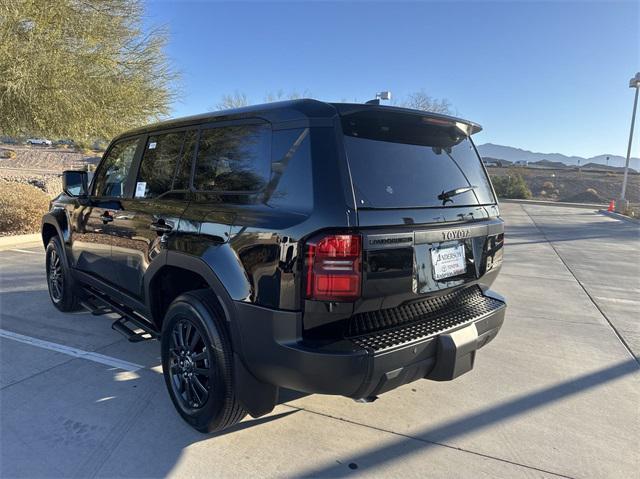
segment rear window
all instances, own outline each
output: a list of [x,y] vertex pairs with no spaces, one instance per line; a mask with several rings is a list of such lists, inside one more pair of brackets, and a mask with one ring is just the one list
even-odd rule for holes
[[495,203],[491,186],[478,156],[464,129],[466,125],[417,115],[373,112],[363,112],[343,117],[344,142],[357,201],[359,207],[381,208],[446,207],[472,206]]

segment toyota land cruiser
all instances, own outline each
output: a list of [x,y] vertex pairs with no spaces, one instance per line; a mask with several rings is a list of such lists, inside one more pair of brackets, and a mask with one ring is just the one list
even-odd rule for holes
[[257,417],[270,412],[277,403],[279,388],[343,396],[368,402],[383,393],[418,379],[451,380],[473,368],[476,351],[494,338],[504,321],[505,301],[489,289],[502,264],[503,228],[494,191],[471,137],[481,126],[466,120],[414,110],[367,104],[331,104],[308,99],[236,109],[169,121],[123,133],[110,144],[90,183],[86,172],[68,171],[63,174],[63,191],[43,218],[42,239],[46,248],[46,271],[51,302],[62,312],[87,307],[96,314],[118,313],[112,327],[132,341],[160,338],[163,374],[171,399],[182,418],[203,432],[228,428],[248,414]]

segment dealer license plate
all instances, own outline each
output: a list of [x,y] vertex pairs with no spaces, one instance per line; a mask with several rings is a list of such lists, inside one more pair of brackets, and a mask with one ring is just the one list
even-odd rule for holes
[[431,249],[431,259],[433,271],[433,276],[435,280],[439,280],[459,275],[466,272],[466,267],[465,250],[463,244]]

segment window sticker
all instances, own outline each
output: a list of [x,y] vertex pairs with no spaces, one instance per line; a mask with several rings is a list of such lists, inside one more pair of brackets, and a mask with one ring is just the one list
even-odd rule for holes
[[150,150],[155,149],[157,144],[157,142],[150,142],[148,148]]
[[136,186],[135,195],[136,198],[144,198],[146,195],[146,189],[147,183],[145,182],[137,182]]

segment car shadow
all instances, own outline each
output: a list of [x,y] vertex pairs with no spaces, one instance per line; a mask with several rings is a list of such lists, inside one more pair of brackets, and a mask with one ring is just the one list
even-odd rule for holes
[[432,447],[443,445],[463,435],[504,422],[516,416],[524,414],[592,388],[597,387],[630,374],[638,373],[638,363],[633,360],[628,360],[580,377],[517,398],[443,424],[435,425],[413,433],[411,437],[401,436],[381,447],[371,449],[350,458],[350,465],[331,463],[322,467],[296,472],[297,477],[342,477],[353,474],[355,467],[360,473],[366,470],[375,471],[377,467],[389,462],[401,461],[407,457]]
[[[183,458],[185,451],[200,443],[206,442],[211,455],[230,447],[237,448],[247,441],[251,444],[274,441],[274,434],[285,435],[292,423],[286,421],[300,411],[293,406],[285,405],[288,410],[276,412],[257,419],[248,418],[236,425],[219,433],[203,434],[194,430],[183,421],[175,411],[164,389],[161,376],[156,372],[152,381],[155,385],[148,404],[144,404],[114,448],[104,451],[101,458],[78,470],[89,476],[96,475],[109,477],[126,476],[165,477],[176,473],[175,468]],[[383,464],[398,461],[435,446],[447,445],[458,437],[496,425],[564,399],[638,372],[638,364],[633,360],[628,360],[594,372],[530,393],[515,398],[441,424],[432,424],[410,435],[397,435],[379,447],[359,452],[349,458],[348,462],[328,462],[323,465],[293,472],[296,477],[342,477],[353,474],[355,468],[359,472],[374,471]],[[290,401],[304,395],[295,391],[283,390],[279,403]],[[322,434],[317,445],[320,450],[333,444],[332,434]],[[252,470],[254,475],[261,475],[257,462]],[[299,428],[293,428],[292,435],[299,433]],[[283,421],[283,425],[272,427],[278,421]],[[109,394],[108,385],[104,393]],[[225,462],[225,470],[230,465]],[[304,410],[308,414],[315,413]],[[244,454],[252,454],[247,450]]]

